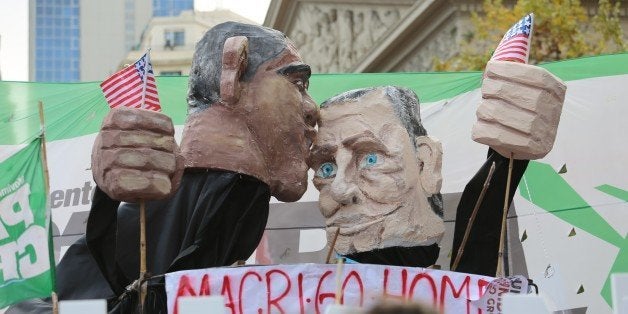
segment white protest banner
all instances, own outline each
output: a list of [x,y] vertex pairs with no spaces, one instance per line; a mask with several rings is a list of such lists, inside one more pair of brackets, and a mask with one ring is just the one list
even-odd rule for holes
[[[218,295],[222,295],[225,300],[228,313],[324,313],[327,306],[335,302],[336,293],[336,264],[297,264],[286,265],[216,268],[183,271],[166,274],[166,287],[169,314],[178,313],[178,301],[179,297]],[[484,276],[422,268],[361,264],[348,264],[344,266],[340,279],[342,294],[341,303],[353,307],[368,307],[378,302],[384,297],[393,297],[408,300],[416,300],[441,309],[443,313],[478,313],[478,309],[470,301],[479,299],[493,278]]]

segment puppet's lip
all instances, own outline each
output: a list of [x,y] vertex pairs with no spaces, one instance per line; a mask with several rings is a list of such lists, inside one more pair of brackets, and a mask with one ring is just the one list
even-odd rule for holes
[[380,223],[388,216],[393,214],[404,206],[400,205],[392,210],[384,214],[380,217],[374,220],[370,221],[360,224],[332,224],[326,227],[329,229],[334,228],[339,228],[339,234],[345,236],[349,236],[355,234],[364,230],[373,225]]

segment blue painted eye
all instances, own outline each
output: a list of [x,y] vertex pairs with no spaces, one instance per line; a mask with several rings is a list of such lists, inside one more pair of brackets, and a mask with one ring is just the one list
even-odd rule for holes
[[377,165],[379,158],[377,153],[368,153],[370,154],[365,155],[360,163],[360,167],[363,168],[368,168]]
[[324,179],[334,177],[337,171],[337,166],[335,163],[329,162],[325,162],[320,166],[316,172],[316,176]]

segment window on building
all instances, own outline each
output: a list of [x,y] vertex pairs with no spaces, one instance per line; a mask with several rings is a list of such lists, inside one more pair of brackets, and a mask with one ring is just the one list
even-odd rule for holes
[[194,6],[194,0],[153,0],[153,16],[178,16],[182,10],[193,10]]
[[171,49],[178,46],[184,46],[185,44],[185,32],[182,30],[167,30],[164,32],[165,46],[167,48],[171,48]]

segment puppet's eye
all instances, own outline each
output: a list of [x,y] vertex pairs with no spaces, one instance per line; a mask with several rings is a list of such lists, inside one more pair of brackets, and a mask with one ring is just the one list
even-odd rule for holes
[[360,168],[369,168],[374,166],[378,164],[378,162],[380,159],[379,154],[372,152],[367,154],[362,158],[362,159],[360,163]]
[[316,176],[325,179],[334,177],[337,171],[337,166],[335,163],[331,162],[325,162],[320,166],[316,172]]
[[300,78],[293,81],[293,84],[297,86],[298,89],[302,92],[306,90],[307,90],[308,86],[306,81]]

